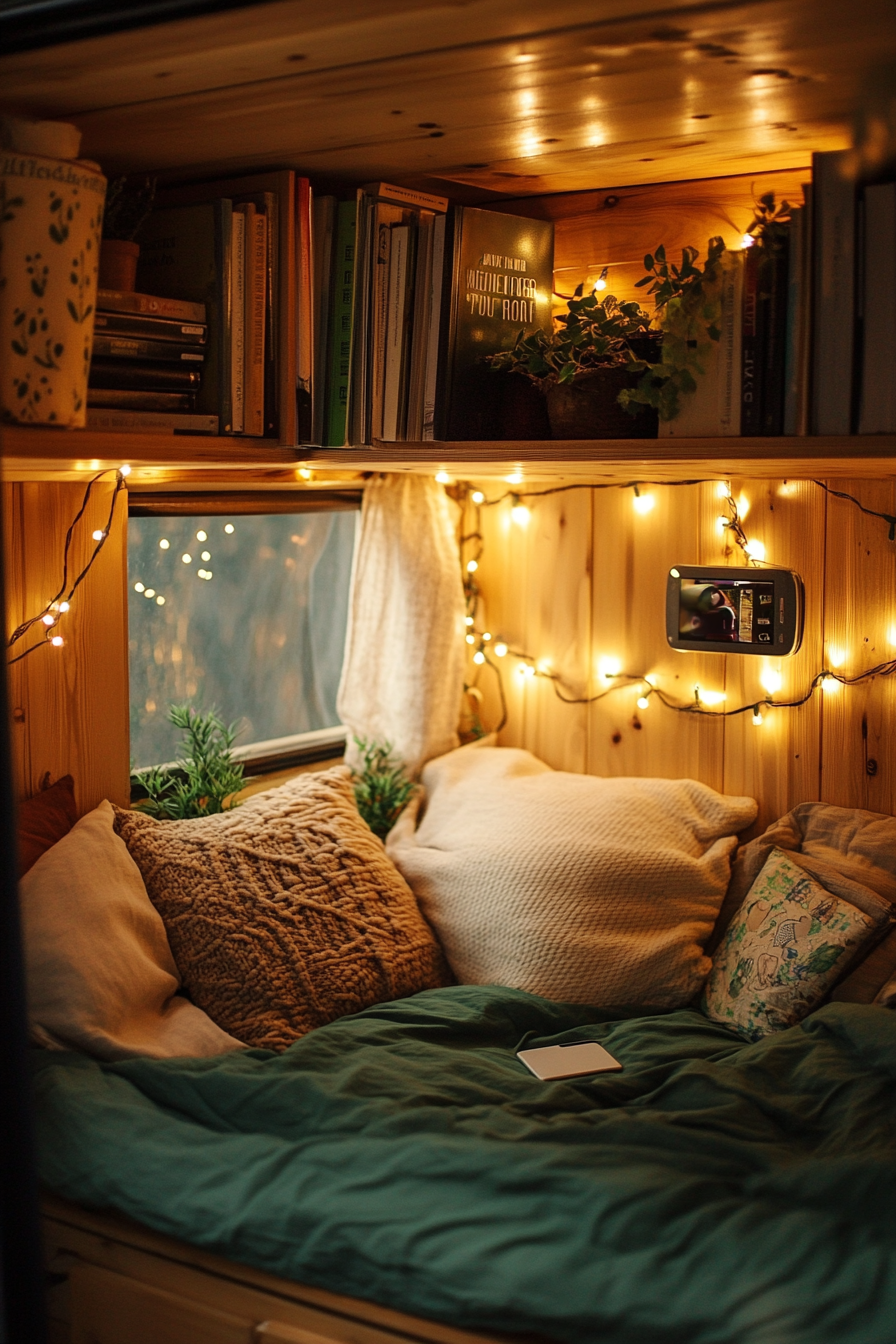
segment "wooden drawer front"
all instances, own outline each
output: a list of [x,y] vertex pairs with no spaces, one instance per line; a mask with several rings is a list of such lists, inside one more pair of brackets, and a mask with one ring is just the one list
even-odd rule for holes
[[253,1344],[253,1322],[89,1264],[74,1264],[71,1271],[72,1344]]

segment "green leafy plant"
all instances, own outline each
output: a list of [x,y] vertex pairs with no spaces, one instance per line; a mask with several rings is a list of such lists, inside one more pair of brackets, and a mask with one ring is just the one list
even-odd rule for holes
[[775,192],[769,192],[762,195],[754,206],[754,216],[745,233],[754,238],[756,245],[768,251],[778,251],[788,236],[791,220],[791,205],[785,200],[776,205]]
[[403,765],[392,760],[392,744],[372,742],[355,736],[354,741],[361,755],[364,767],[359,771],[353,771],[354,791],[359,813],[375,835],[384,839],[406,805],[414,789],[414,783],[408,776]]
[[232,759],[232,748],[238,732],[237,724],[226,725],[213,707],[205,714],[186,704],[169,706],[168,720],[183,732],[182,753],[174,767],[156,767],[132,775],[132,783],[145,791],[147,797],[136,806],[159,820],[206,816],[222,812],[237,805],[232,797],[244,784],[243,766]]
[[103,221],[102,236],[107,239],[133,241],[140,228],[152,210],[156,191],[156,178],[149,175],[137,178],[119,177],[111,181],[107,189]]
[[682,395],[694,392],[697,386],[695,375],[706,373],[706,358],[720,337],[723,241],[719,236],[709,239],[705,266],[698,265],[699,250],[689,246],[682,250],[681,265],[670,264],[663,245],[643,258],[647,275],[637,282],[638,289],[647,286],[655,304],[654,319],[663,335],[660,362],[632,361],[632,367],[641,370],[643,375],[636,388],[623,390],[619,396],[620,403],[633,414],[643,404],[655,407],[662,421],[673,420],[679,413]]
[[635,359],[632,343],[650,337],[651,317],[634,301],[619,302],[611,293],[599,300],[595,294],[584,295],[584,286],[580,284],[567,304],[567,315],[558,319],[554,331],[549,334],[540,330],[527,335],[520,331],[512,348],[486,357],[492,369],[522,374],[544,391],[553,383],[569,383],[577,374],[591,369],[625,366]]

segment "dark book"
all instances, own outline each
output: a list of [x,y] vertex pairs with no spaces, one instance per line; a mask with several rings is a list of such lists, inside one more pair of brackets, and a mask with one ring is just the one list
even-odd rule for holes
[[355,285],[355,262],[357,219],[358,209],[356,200],[338,202],[334,253],[326,411],[326,445],[341,448],[346,442],[351,362],[353,313]]
[[435,418],[435,438],[446,440],[499,440],[505,437],[501,407],[501,381],[481,357],[511,347],[521,332],[551,331],[553,279],[553,223],[488,210],[454,205],[448,216]]
[[855,304],[855,188],[846,175],[847,151],[814,153],[812,158],[814,226],[813,331],[813,398],[811,432],[820,435],[848,435],[851,431],[853,411],[853,371]]
[[307,177],[297,176],[295,185],[296,195],[296,371],[296,408],[297,442],[310,443],[312,436],[313,418],[314,322],[313,318],[314,300],[312,276],[312,216],[313,206],[311,185]]
[[93,345],[93,357],[115,358],[127,360],[141,360],[154,362],[185,363],[200,366],[206,361],[204,349],[193,346],[181,346],[169,341],[160,341],[96,332]]
[[195,391],[151,391],[132,389],[88,388],[87,407],[141,411],[174,412],[191,412],[195,410]]
[[132,430],[161,433],[189,433],[218,434],[218,416],[202,414],[173,414],[164,412],[94,408],[87,407],[87,428],[102,430]]
[[330,292],[332,273],[332,256],[337,202],[333,195],[316,196],[313,202],[313,287],[314,357],[312,383],[312,423],[310,443],[323,444],[325,429],[325,392],[328,368]]
[[166,296],[153,295],[131,291],[116,291],[100,289],[97,294],[97,310],[101,312],[116,312],[204,324],[208,321],[205,302],[194,302]]
[[741,379],[741,436],[759,434],[761,420],[758,309],[759,281],[759,249],[754,245],[747,249],[744,262],[743,300],[742,304]]
[[[147,363],[102,359],[92,359],[89,372],[88,386],[92,388],[117,388],[135,390],[177,391],[194,389],[198,392],[202,385],[202,375],[199,369],[177,364]],[[201,410],[201,400],[198,404]]]
[[896,345],[896,182],[868,185],[864,191],[863,228],[861,237],[863,288],[863,335],[858,432],[863,434],[896,433],[896,374],[894,368]]
[[[154,292],[165,292],[174,298],[205,304],[208,315],[208,336],[205,367],[196,408],[202,413],[218,415],[221,432],[232,432],[231,307],[232,205],[230,199],[218,199],[201,203],[154,210],[141,227],[137,283]],[[147,382],[134,383],[120,380],[105,386],[176,387],[199,384]]]
[[141,338],[157,341],[169,341],[182,346],[203,346],[207,339],[207,325],[136,314],[97,312],[95,318],[95,333]]
[[785,235],[776,239],[774,245],[761,249],[759,268],[757,327],[759,332],[759,348],[761,359],[760,425],[759,432],[764,436],[779,436],[783,433],[785,400],[789,238]]

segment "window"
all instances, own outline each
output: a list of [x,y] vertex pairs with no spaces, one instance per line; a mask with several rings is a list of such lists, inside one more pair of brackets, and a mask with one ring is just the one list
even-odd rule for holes
[[[174,760],[181,734],[168,722],[168,705],[188,701],[206,711],[214,705],[226,721],[240,721],[239,752],[254,758],[283,753],[300,735],[339,725],[335,702],[343,657],[350,575],[356,523],[356,503],[336,505],[344,511],[238,513],[201,512],[203,502],[181,497],[176,515],[133,495],[128,539],[130,716],[132,769]],[[197,511],[184,515],[182,505]]]

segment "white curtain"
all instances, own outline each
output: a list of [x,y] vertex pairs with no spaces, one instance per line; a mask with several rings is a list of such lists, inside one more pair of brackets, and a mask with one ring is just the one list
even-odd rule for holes
[[397,474],[377,477],[366,486],[353,567],[344,663],[336,707],[341,720],[350,730],[346,759],[353,765],[358,759],[352,736],[392,744],[393,754],[415,775],[426,761],[458,746],[457,725],[464,679],[465,652],[464,599],[452,506],[441,486],[430,477]]

